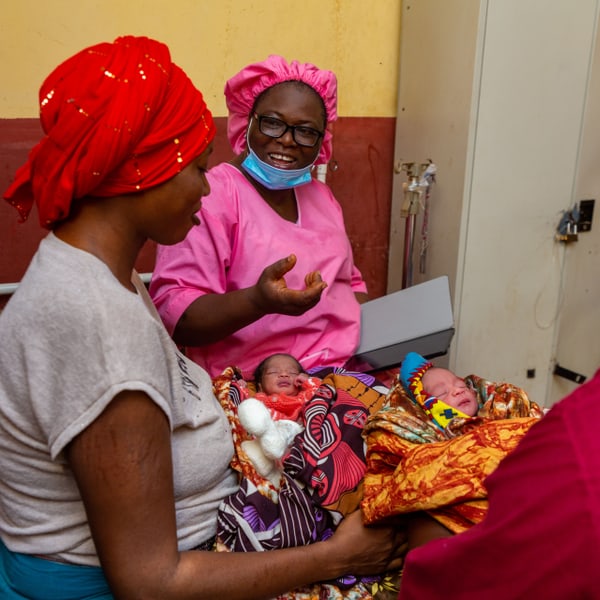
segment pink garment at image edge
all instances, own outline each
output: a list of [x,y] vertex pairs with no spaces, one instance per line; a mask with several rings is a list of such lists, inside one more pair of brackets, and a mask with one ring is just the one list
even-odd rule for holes
[[600,421],[600,369],[594,377],[552,408],[549,413],[531,428],[517,447],[486,480],[489,496],[489,511],[485,520],[468,531],[452,537],[430,542],[408,553],[402,579],[400,600],[430,600],[442,598],[461,600],[490,600],[525,599],[561,600],[579,598],[600,598],[597,566],[600,560],[600,439],[597,428]]

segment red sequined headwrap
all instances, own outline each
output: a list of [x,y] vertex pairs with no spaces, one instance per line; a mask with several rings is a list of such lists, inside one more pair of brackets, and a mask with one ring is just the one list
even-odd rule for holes
[[155,186],[173,177],[204,151],[215,135],[214,122],[201,94],[182,70],[172,62],[167,45],[144,37],[124,36],[111,43],[102,43],[83,50],[59,65],[48,77],[40,88],[40,118],[46,136],[33,149],[26,164],[17,171],[14,181],[3,197],[17,209],[23,221],[27,218],[36,200],[41,225],[48,228],[67,217],[73,200],[87,197],[105,197],[131,193]]

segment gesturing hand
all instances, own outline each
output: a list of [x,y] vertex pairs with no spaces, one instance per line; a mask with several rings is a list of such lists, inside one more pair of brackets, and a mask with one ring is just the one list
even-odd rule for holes
[[287,287],[285,276],[296,264],[296,256],[292,254],[270,265],[264,269],[255,287],[257,296],[256,300],[260,307],[267,313],[275,313],[298,316],[316,305],[319,301],[323,290],[327,287],[327,283],[323,281],[319,271],[309,272],[305,277],[305,289],[292,289]]

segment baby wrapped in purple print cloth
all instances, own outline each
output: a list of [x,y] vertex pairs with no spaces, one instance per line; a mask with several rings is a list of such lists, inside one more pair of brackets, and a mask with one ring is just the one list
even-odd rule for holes
[[[368,417],[383,406],[387,391],[373,376],[336,369],[329,369],[313,374],[323,380],[322,384],[303,409],[301,417],[306,427],[296,438],[284,462],[279,487],[259,475],[242,449],[248,437],[237,416],[237,407],[247,395],[246,383],[235,369],[230,368],[214,381],[216,393],[230,420],[236,452],[232,465],[241,475],[240,491],[223,501],[219,509],[217,537],[219,549],[225,551],[262,551],[308,544],[329,538],[343,517],[357,509],[362,497],[362,482],[365,471],[365,447],[362,432]],[[350,575],[334,583],[345,588],[382,579],[357,578]]]

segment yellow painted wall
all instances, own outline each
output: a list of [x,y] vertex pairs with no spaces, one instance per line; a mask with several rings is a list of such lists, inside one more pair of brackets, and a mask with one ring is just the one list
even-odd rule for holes
[[400,37],[401,0],[303,0],[297,3],[268,0],[5,0],[0,7],[0,118],[36,117],[38,113],[37,91],[44,77],[60,62],[82,48],[126,34],[145,35],[161,40],[169,45],[175,62],[183,68],[202,91],[215,116],[226,116],[226,110],[222,91],[225,80],[249,62],[261,60],[271,53],[281,54],[289,60],[293,58],[335,71],[339,81],[339,116],[392,117],[396,115]]

